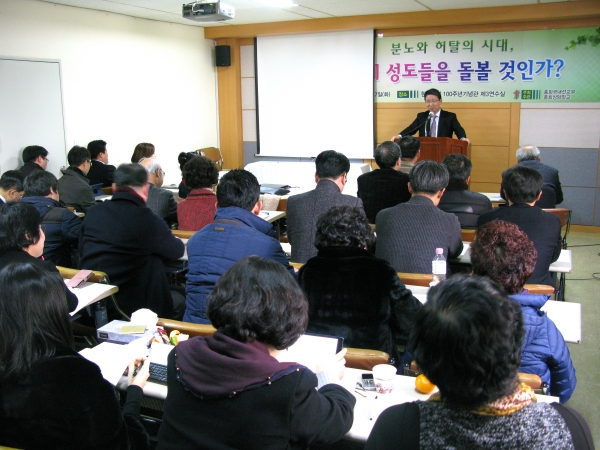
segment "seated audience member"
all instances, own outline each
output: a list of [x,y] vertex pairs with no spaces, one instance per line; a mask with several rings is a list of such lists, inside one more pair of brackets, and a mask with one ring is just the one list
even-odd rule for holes
[[179,204],[177,213],[178,223],[179,230],[199,230],[213,221],[216,210],[216,196],[212,190],[212,186],[218,183],[218,170],[215,164],[207,158],[202,156],[198,156],[190,159],[184,166],[183,171],[183,179],[186,186],[191,189],[186,199]]
[[22,156],[24,164],[19,170],[25,178],[31,173],[38,170],[46,170],[47,165],[49,161],[47,157],[49,153],[46,149],[40,146],[36,145],[28,146],[23,150]]
[[471,260],[474,274],[487,276],[501,285],[510,296],[520,304],[523,312],[526,332],[522,352],[522,358],[519,371],[539,375],[542,381],[549,383],[551,395],[560,397],[560,402],[564,403],[571,397],[577,382],[568,347],[566,345],[562,335],[553,322],[541,309],[549,299],[550,295],[531,294],[522,288],[534,269],[536,260],[536,251],[533,244],[519,227],[512,223],[499,220],[484,225],[478,230],[476,238],[471,247]]
[[411,337],[416,361],[424,375],[440,389],[426,401],[409,402],[388,408],[378,417],[364,450],[427,449],[594,449],[591,433],[584,419],[575,411],[558,403],[538,402],[532,388],[517,381],[524,331],[522,314],[517,304],[510,299],[499,285],[485,277],[461,275],[455,275],[429,290],[427,302],[418,315]]
[[537,251],[537,259],[535,269],[526,283],[542,284],[555,286],[555,282],[549,271],[550,264],[558,259],[561,249],[561,223],[558,217],[547,212],[534,205],[542,194],[543,179],[541,174],[535,170],[525,166],[517,165],[507,170],[503,174],[501,187],[510,206],[496,209],[482,213],[477,221],[479,226],[497,219],[511,222],[519,226],[533,243]]
[[[186,163],[193,158],[201,155],[196,152],[181,152],[178,157],[178,162],[180,166],[180,170],[182,173],[182,178],[183,176],[183,170]],[[185,199],[191,190],[184,184],[183,177],[179,185],[179,190],[178,195],[181,199]]]
[[316,165],[315,181],[317,185],[314,190],[289,197],[287,204],[287,233],[289,242],[291,246],[291,262],[305,263],[311,258],[317,255],[317,249],[314,245],[317,219],[334,206],[355,206],[363,210],[363,204],[361,199],[348,195],[342,194],[350,167],[350,163],[347,157],[341,153],[331,150],[320,152],[315,161]]
[[23,184],[24,178],[25,178],[21,172],[17,170],[10,170],[3,173],[0,179],[0,204],[17,202],[22,198],[24,193]]
[[381,210],[409,200],[411,195],[408,189],[409,178],[407,174],[400,171],[400,160],[401,154],[398,145],[390,141],[384,142],[375,149],[375,160],[379,169],[360,175],[357,180],[358,186],[358,191],[357,195],[363,202],[364,209],[369,223],[375,224],[376,214]]
[[[31,263],[12,263],[0,272],[0,423],[0,445],[28,449],[149,449],[148,436],[140,420],[140,409],[149,363],[144,364],[127,389],[127,399],[122,411],[113,386],[104,379],[98,366],[78,354],[74,349],[73,338],[65,301],[64,283],[60,276],[46,271]],[[140,360],[130,363],[130,371]]]
[[33,205],[39,213],[45,229],[45,242],[43,250],[43,258],[49,260],[60,266],[76,268],[77,260],[73,265],[72,256],[72,250],[77,249],[81,230],[82,220],[60,202],[57,179],[52,173],[44,171],[36,171],[26,178],[25,185],[25,196],[21,201]]
[[331,357],[317,374],[296,362],[279,362],[276,356],[293,344],[306,329],[308,319],[306,299],[292,277],[281,264],[261,257],[251,256],[240,260],[223,275],[209,297],[208,316],[217,330],[212,336],[195,338],[182,342],[169,354],[167,373],[168,394],[164,404],[163,421],[158,435],[159,449],[212,448],[256,450],[269,449],[303,449],[320,444],[329,444],[341,439],[353,424],[354,396],[338,383],[343,374],[345,350]]
[[[141,308],[148,308],[160,317],[173,318],[181,318],[183,314],[183,304],[174,305],[164,265],[162,260],[175,260],[183,256],[185,249],[183,242],[172,234],[165,222],[145,206],[148,195],[147,172],[140,164],[122,164],[115,172],[112,199],[104,202],[90,209],[83,221],[79,248],[81,269],[98,270],[107,273],[112,284],[117,285],[119,290],[115,295],[121,309],[128,315]],[[109,308],[109,318],[112,313]]]
[[[59,274],[58,270],[52,261],[40,259],[44,249],[45,236],[41,222],[40,216],[35,207],[25,202],[0,205],[0,270],[12,262],[21,263],[30,263],[49,272]],[[79,303],[77,297],[66,288],[65,284],[64,289],[68,311],[74,311]]]
[[463,249],[460,224],[455,215],[441,211],[437,206],[448,183],[449,177],[447,169],[442,165],[432,161],[421,161],[414,166],[409,175],[410,179],[409,190],[412,195],[410,201],[382,211],[378,214],[376,223],[378,242],[377,240],[376,256],[389,262],[397,272],[422,273],[432,273],[432,261],[436,254],[436,248],[442,248],[446,260],[458,256]]
[[61,195],[61,199],[67,206],[71,206],[80,212],[86,212],[91,206],[95,205],[95,196],[89,180],[86,176],[91,166],[90,152],[84,147],[74,146],[69,152],[67,156],[70,167],[63,171],[63,175],[58,181],[58,185]]
[[[563,195],[558,170],[541,162],[540,151],[536,146],[530,145],[525,145],[517,149],[516,154],[518,165],[529,167],[537,171],[543,176],[542,197],[534,204],[541,208],[556,208],[556,205],[563,202]],[[501,190],[501,198],[505,198],[504,194]]]
[[155,157],[155,146],[150,143],[140,143],[136,145],[136,146],[132,155],[131,160],[132,163],[139,163],[145,158],[151,158]]
[[412,136],[403,136],[398,142],[401,152],[401,166],[399,170],[404,173],[409,174],[412,168],[419,161],[420,157],[420,148],[421,144],[419,140]]
[[177,211],[178,205],[173,196],[173,193],[169,190],[162,188],[164,180],[165,172],[156,158],[143,158],[140,164],[145,167],[148,173],[148,183],[149,187],[147,205],[154,213],[163,219],[169,226],[173,223],[177,223]]
[[102,187],[110,187],[112,184],[116,167],[108,164],[109,160],[107,147],[107,143],[101,139],[89,142],[87,148],[90,153],[91,160],[91,166],[87,174],[87,177],[90,181],[91,185],[102,183]]
[[318,255],[307,262],[298,272],[298,282],[307,297],[309,305],[309,317],[308,332],[344,337],[344,346],[380,350],[389,354],[395,366],[400,367],[400,356],[395,341],[405,345],[416,314],[422,305],[402,283],[393,267],[383,260],[377,258],[366,250],[375,237],[367,220],[357,207],[341,206],[332,208],[318,219],[315,244],[319,250]]
[[189,239],[187,247],[189,270],[186,276],[186,310],[184,318],[185,322],[210,323],[206,311],[207,307],[206,298],[213,289],[219,278],[237,261],[249,255],[255,255],[268,258],[282,264],[291,274],[295,274],[286,257],[276,236],[272,225],[258,216],[262,207],[260,200],[260,187],[255,175],[244,170],[231,170],[221,178],[217,190],[217,209],[213,222],[196,233]]
[[482,212],[492,209],[492,204],[488,197],[482,194],[469,191],[470,176],[472,168],[472,163],[465,155],[454,153],[445,156],[441,163],[447,168],[449,175],[449,183],[439,203],[438,207],[442,210],[456,215],[463,229],[477,229],[477,219]]

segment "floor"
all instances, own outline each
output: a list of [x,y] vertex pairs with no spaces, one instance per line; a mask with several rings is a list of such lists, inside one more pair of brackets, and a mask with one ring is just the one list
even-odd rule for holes
[[568,237],[568,248],[572,251],[573,267],[572,273],[567,275],[566,294],[565,301],[578,302],[582,304],[582,343],[568,345],[577,375],[578,383],[574,394],[566,405],[579,411],[586,420],[591,430],[596,448],[600,448],[600,376],[600,265],[600,234],[594,233],[571,232]]

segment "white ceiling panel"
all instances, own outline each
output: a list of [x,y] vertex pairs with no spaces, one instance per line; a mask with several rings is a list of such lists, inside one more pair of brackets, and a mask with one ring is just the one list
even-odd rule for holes
[[395,13],[497,6],[507,6],[556,2],[565,0],[294,0],[300,6],[284,8],[271,7],[251,0],[224,0],[225,3],[235,8],[235,18],[222,22],[195,22],[182,18],[182,4],[191,0],[37,0],[46,2],[109,12],[147,19],[204,27],[286,21],[319,18],[351,16],[373,14]]

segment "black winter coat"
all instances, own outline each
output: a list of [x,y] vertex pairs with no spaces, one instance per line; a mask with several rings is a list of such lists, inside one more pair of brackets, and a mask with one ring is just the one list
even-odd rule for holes
[[403,284],[392,266],[363,249],[351,247],[328,247],[319,251],[318,256],[311,259],[299,270],[298,281],[309,302],[309,319],[308,332],[344,337],[344,346],[380,350],[389,354],[395,361],[397,367],[400,363],[399,353],[396,347],[396,342],[405,343],[413,324],[416,314],[422,305]]

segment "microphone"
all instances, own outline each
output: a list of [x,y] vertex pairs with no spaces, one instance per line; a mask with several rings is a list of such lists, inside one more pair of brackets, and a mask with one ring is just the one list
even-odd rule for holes
[[425,128],[425,134],[427,137],[427,135],[431,136],[431,132],[430,128],[431,126],[431,122],[434,116],[434,113],[430,111],[426,122],[429,123],[429,130],[428,132],[428,127],[426,123]]
[[403,135],[403,136],[407,135],[411,135],[416,131],[424,124],[426,124],[430,121],[433,114],[434,113],[430,112],[428,117],[426,120],[410,130]]

